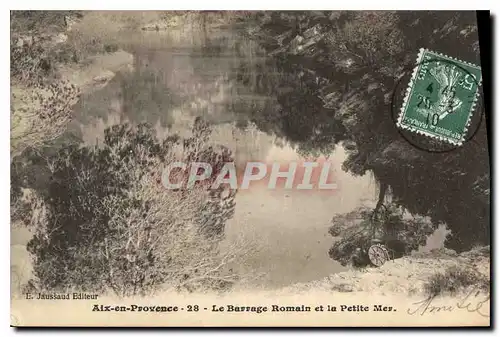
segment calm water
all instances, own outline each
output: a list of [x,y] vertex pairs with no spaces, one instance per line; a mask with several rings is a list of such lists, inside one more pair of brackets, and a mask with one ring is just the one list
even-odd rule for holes
[[208,31],[189,26],[184,29],[165,32],[157,32],[123,33],[117,37],[117,44],[134,56],[133,72],[129,73],[121,73],[112,80],[105,89],[84,99],[79,112],[80,122],[87,122],[96,117],[106,118],[110,110],[126,117],[131,121],[138,122],[146,121],[153,124],[160,123],[162,127],[188,125],[195,116],[202,115],[216,125],[246,119],[254,113],[272,109],[276,102],[271,95],[262,95],[255,92],[267,92],[273,88],[265,88],[272,85],[272,65],[266,64],[266,59],[254,41],[242,38],[238,31],[226,30]]
[[[282,75],[255,42],[241,36],[240,31],[227,29],[205,30],[195,26],[164,32],[122,33],[115,37],[120,47],[134,56],[133,70],[120,72],[101,90],[85,95],[76,110],[76,120],[72,127],[74,132],[90,143],[101,137],[104,127],[126,120],[134,122],[150,122],[162,134],[169,128],[181,133],[187,131],[196,116],[201,116],[215,124],[214,140],[233,148],[237,162],[244,162],[248,160],[287,161],[299,159],[298,154],[281,140],[251,127],[241,129],[235,126],[255,115],[269,115],[277,106],[276,90],[283,90],[275,85]],[[226,224],[227,244],[242,236],[257,247],[238,267],[242,272],[261,273],[262,277],[251,286],[276,287],[318,279],[343,269],[327,256],[332,239],[327,232],[330,220],[335,213],[350,211],[364,201],[373,199],[375,184],[369,177],[355,178],[343,172],[340,167],[345,155],[340,147],[332,156],[334,176],[340,189],[333,193],[305,193],[301,191],[268,190],[264,188],[255,188],[246,193],[238,193],[236,200],[236,215]]]
[[[101,125],[111,124],[124,119],[136,122],[147,121],[165,132],[167,126],[180,133],[188,129],[196,116],[202,116],[216,125],[214,135],[215,140],[232,148],[239,163],[249,160],[286,161],[300,159],[296,152],[277,138],[252,128],[240,129],[233,126],[255,115],[271,114],[277,106],[276,91],[282,89],[275,86],[281,74],[259,46],[236,30],[204,30],[197,27],[187,27],[182,30],[128,34],[119,37],[121,47],[134,55],[134,70],[130,73],[120,74],[104,89],[85,98],[81,111],[81,123],[96,125],[96,119],[102,118]],[[306,282],[326,276],[343,269],[327,256],[332,239],[327,232],[331,217],[338,212],[348,212],[366,199],[371,200],[374,195],[374,183],[367,177],[355,178],[345,173],[339,168],[346,155],[340,148],[330,157],[334,164],[335,178],[339,182],[340,190],[334,193],[306,193],[299,191],[270,191],[264,188],[254,188],[250,192],[237,194],[235,217],[228,222],[226,230],[228,243],[243,236],[257,247],[238,268],[243,272],[262,273],[262,278],[254,285],[268,287],[277,287],[298,282]],[[94,133],[87,131],[87,136]]]

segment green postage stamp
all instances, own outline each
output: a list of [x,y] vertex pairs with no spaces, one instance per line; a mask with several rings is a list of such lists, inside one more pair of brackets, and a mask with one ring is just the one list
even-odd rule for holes
[[481,82],[481,67],[422,48],[419,53],[416,64],[411,77],[397,122],[397,127],[408,130],[457,145],[461,145],[464,141],[476,103]]

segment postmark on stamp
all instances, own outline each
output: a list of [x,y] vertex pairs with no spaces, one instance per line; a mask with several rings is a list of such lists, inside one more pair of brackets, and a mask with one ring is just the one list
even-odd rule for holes
[[422,48],[419,52],[416,64],[407,88],[397,122],[397,127],[456,145],[461,145],[464,141],[477,100],[482,77],[480,67],[470,63],[458,60],[454,58]]

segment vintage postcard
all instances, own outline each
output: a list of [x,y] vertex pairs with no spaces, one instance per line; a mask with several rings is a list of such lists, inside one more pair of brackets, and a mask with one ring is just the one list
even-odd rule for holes
[[51,326],[200,327],[384,327],[490,326],[490,171],[482,77],[477,12],[460,11],[11,11],[10,33],[11,121],[11,326],[16,327]]

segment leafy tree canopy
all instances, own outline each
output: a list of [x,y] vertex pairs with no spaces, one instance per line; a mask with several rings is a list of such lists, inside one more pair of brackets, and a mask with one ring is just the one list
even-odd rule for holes
[[[397,84],[413,67],[419,49],[423,47],[478,64],[479,60],[476,17],[474,12],[335,12],[312,11],[308,12],[274,12],[256,13],[249,17],[257,24],[250,33],[273,58],[273,64],[283,76],[269,78],[273,85],[264,87],[277,97],[278,107],[250,117],[262,130],[271,131],[297,145],[303,153],[331,153],[337,144],[342,144],[349,156],[342,165],[344,169],[358,176],[371,171],[381,186],[379,205],[388,191],[392,194],[393,199],[413,213],[430,216],[434,222],[445,222],[454,233],[448,242],[450,248],[460,250],[470,248],[473,244],[487,243],[490,237],[489,222],[489,170],[486,128],[483,122],[474,137],[459,148],[446,152],[434,153],[417,148],[401,135],[394,122],[392,99]],[[424,140],[429,148],[439,145],[431,140]],[[396,95],[405,90],[403,83]]]

